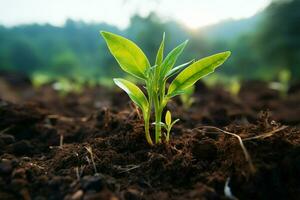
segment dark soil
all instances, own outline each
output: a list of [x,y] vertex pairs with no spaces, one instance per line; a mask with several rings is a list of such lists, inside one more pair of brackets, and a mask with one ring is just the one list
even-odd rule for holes
[[[34,90],[26,79],[20,83],[0,78],[0,199],[34,199],[38,200],[49,199],[108,199],[112,200],[121,199],[131,200],[140,199],[234,199],[233,195],[239,199],[300,199],[300,89],[294,85],[286,98],[282,98],[277,91],[269,89],[265,83],[249,82],[244,84],[238,96],[232,96],[220,87],[208,88],[202,83],[197,84],[194,105],[188,110],[184,110],[179,99],[175,99],[167,105],[175,117],[181,120],[173,129],[170,144],[163,144],[150,147],[146,142],[144,137],[143,122],[126,95],[122,92],[100,87],[94,88],[87,88],[81,93],[62,96],[48,85]],[[238,134],[243,139],[268,133],[267,137],[244,141],[256,171],[251,171],[236,137],[212,130],[200,128],[207,125],[217,127],[232,133]],[[226,179],[229,183],[225,190],[230,188],[233,196],[224,193]],[[87,151],[86,147],[91,147],[95,164],[95,169],[91,160],[91,154]],[[63,137],[63,146],[58,145]],[[281,127],[287,125],[286,129]]]

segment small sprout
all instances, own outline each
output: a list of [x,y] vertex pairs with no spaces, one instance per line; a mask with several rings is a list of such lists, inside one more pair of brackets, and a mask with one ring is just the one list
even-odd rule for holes
[[240,93],[241,84],[239,80],[238,79],[234,79],[234,77],[229,83],[228,89],[229,87],[229,92],[234,96],[238,96],[239,91]]
[[179,121],[179,119],[177,119],[172,122],[172,118],[171,113],[170,111],[167,111],[165,117],[165,126],[162,126],[165,128],[167,132],[166,137],[166,142],[169,142],[171,129],[172,129],[173,125]]
[[186,92],[180,95],[180,99],[182,103],[185,110],[187,110],[191,107],[195,100],[192,96],[193,95],[195,90],[195,86],[193,84],[192,86],[186,89],[185,91]]
[[170,111],[167,111],[165,117],[165,122],[167,126],[170,126],[171,124],[171,115]]
[[[169,142],[171,129],[172,129],[173,125],[179,121],[179,119],[177,119],[172,122],[172,118],[171,113],[170,111],[167,111],[165,117],[165,124],[164,122],[160,122],[161,127],[162,127],[166,130],[165,139],[166,142]],[[151,123],[155,125],[156,125],[155,121],[154,123]]]
[[[115,84],[125,91],[134,103],[141,109],[144,122],[146,140],[150,145],[154,145],[149,128],[151,112],[154,110],[155,120],[155,144],[161,143],[162,134],[161,131],[162,124],[161,120],[163,111],[169,100],[174,97],[182,94],[186,92],[186,89],[191,87],[200,79],[213,72],[214,70],[225,62],[232,52],[228,51],[216,54],[196,61],[192,60],[178,66],[174,67],[177,60],[182,53],[188,41],[185,41],[172,50],[165,58],[164,53],[165,34],[163,34],[163,38],[158,50],[155,62],[152,66],[142,50],[133,42],[121,36],[109,32],[101,31],[101,34],[105,40],[109,50],[123,70],[142,81],[147,93],[147,97],[140,88],[130,81],[120,78],[115,78],[114,80]],[[166,88],[167,79],[176,75],[168,88]]]
[[291,79],[291,74],[289,70],[283,69],[285,70],[281,70],[278,75],[278,82],[271,82],[270,84],[270,88],[273,89],[278,90],[280,94],[281,97],[284,98],[287,96],[288,91]]

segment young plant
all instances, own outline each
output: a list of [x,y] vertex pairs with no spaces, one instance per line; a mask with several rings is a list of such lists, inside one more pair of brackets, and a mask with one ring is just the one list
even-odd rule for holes
[[191,107],[195,100],[192,96],[193,95],[195,90],[195,86],[193,84],[192,86],[186,89],[184,93],[180,95],[180,99],[182,103],[184,109],[187,110]]
[[291,74],[289,70],[285,69],[279,71],[278,76],[278,82],[271,82],[270,85],[271,88],[279,91],[280,97],[284,98],[287,97],[289,87],[291,79]]
[[167,131],[166,134],[165,138],[166,142],[169,142],[170,134],[172,128],[175,123],[179,121],[179,119],[177,119],[172,122],[172,118],[171,113],[170,111],[167,111],[165,117],[165,123],[162,123],[162,125],[166,130]]
[[[141,80],[145,83],[145,87],[147,94],[147,98],[140,88],[133,83],[127,80],[119,78],[114,79],[115,84],[125,91],[131,99],[142,111],[144,121],[145,133],[147,142],[151,145],[161,143],[162,138],[161,129],[162,125],[161,123],[162,113],[169,100],[173,97],[184,93],[186,89],[190,87],[201,78],[211,73],[227,59],[230,55],[229,51],[216,54],[194,62],[194,60],[187,62],[178,66],[174,67],[177,59],[187,44],[187,40],[175,48],[164,58],[164,51],[165,33],[159,47],[156,58],[155,63],[151,65],[142,50],[133,42],[121,36],[108,32],[101,31],[101,33],[110,51],[115,58],[122,69],[126,72]],[[155,120],[155,141],[153,142],[149,129],[151,111],[154,110]],[[166,88],[166,83],[168,79],[177,74],[178,74],[173,80],[168,88]]]
[[[175,123],[179,121],[179,119],[177,119],[172,122],[172,118],[171,113],[169,110],[166,112],[165,119],[165,124],[164,122],[160,122],[161,127],[162,127],[166,130],[166,134],[164,134],[165,141],[168,142],[169,142],[170,134],[172,128]],[[151,123],[155,125],[157,123],[153,122],[155,123]]]

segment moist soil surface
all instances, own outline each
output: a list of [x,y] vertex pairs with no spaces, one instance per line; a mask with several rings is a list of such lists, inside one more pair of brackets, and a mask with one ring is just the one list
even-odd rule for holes
[[[220,87],[209,88],[201,82],[197,84],[193,105],[188,109],[184,109],[179,99],[175,98],[167,106],[174,118],[181,119],[173,128],[170,143],[150,146],[145,141],[143,122],[138,111],[123,91],[101,87],[87,87],[80,93],[71,93],[63,95],[49,85],[34,89],[26,78],[7,77],[0,80],[0,199],[34,199],[38,200],[49,199],[108,199],[112,200],[123,199],[130,200],[143,199],[147,200],[186,199],[300,199],[300,87],[296,85],[292,86],[284,98],[279,92],[271,89],[263,82],[247,82],[243,84],[238,95],[232,95]],[[237,138],[227,132],[236,134],[241,137],[250,157],[246,157]]]

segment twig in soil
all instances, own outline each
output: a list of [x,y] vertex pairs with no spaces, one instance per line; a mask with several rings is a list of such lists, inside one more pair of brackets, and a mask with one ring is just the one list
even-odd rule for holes
[[255,139],[263,139],[271,136],[278,132],[283,130],[289,127],[287,126],[283,126],[279,127],[279,128],[269,132],[264,133],[260,135],[247,138],[243,139],[243,141],[247,141]]
[[88,146],[85,147],[85,148],[88,152],[90,154],[91,160],[95,173],[96,174],[97,174],[97,170],[96,165],[94,159],[94,155],[92,149],[92,147]]
[[229,187],[230,177],[228,177],[225,183],[224,189],[224,193],[226,197],[232,200],[238,200],[238,198],[233,195],[231,191],[231,188]]
[[256,171],[251,158],[250,155],[247,150],[243,143],[243,142],[240,136],[234,133],[229,132],[213,126],[203,126],[195,128],[192,130],[199,129],[213,129],[223,133],[226,134],[233,136],[237,138],[242,149],[246,160],[249,164],[250,171],[253,173]]
[[128,172],[135,169],[139,168],[141,165],[127,165],[126,167],[118,166],[115,167],[119,170],[120,170],[120,173],[123,173]]

